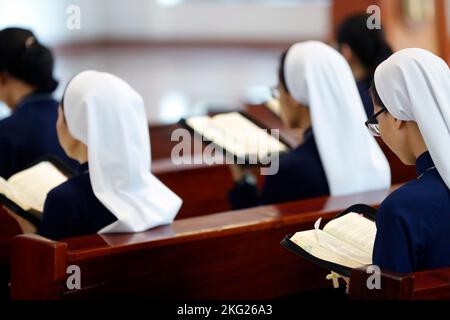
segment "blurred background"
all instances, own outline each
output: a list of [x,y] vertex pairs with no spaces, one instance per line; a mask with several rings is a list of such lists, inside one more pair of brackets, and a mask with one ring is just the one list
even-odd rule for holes
[[[407,47],[423,47],[449,60],[450,0],[195,0],[0,0],[0,28],[15,26],[31,28],[43,43],[53,48],[56,58],[56,72],[60,85],[56,94],[59,98],[68,80],[80,70],[93,69],[115,73],[126,80],[144,97],[149,123],[172,123],[183,117],[205,113],[209,111],[236,109],[247,103],[261,103],[270,97],[270,86],[276,85],[278,59],[281,52],[294,42],[313,39],[326,41],[332,45],[337,25],[347,16],[356,12],[365,12],[369,5],[379,5],[381,12],[382,22],[392,46],[396,50]],[[73,17],[79,14],[79,28],[74,26]],[[0,105],[0,117],[7,115],[8,111]]]

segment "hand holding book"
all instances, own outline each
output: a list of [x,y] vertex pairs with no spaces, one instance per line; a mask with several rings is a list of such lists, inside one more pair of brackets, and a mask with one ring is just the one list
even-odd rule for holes
[[65,166],[56,159],[52,157],[47,157],[26,169],[13,175],[7,181],[0,176],[0,203],[5,206],[13,217],[19,216],[35,224],[40,223],[44,209],[44,204],[48,193],[54,188],[67,180],[73,174]]
[[[376,234],[375,215],[375,209],[362,205],[358,205],[350,208],[345,211],[336,218],[332,220],[321,230],[320,228],[320,219],[317,221],[313,230],[301,231],[292,236],[287,236],[282,242],[283,246],[297,254],[343,276],[349,276],[351,270],[366,265],[372,264],[372,252]],[[366,210],[368,214],[360,211]]]

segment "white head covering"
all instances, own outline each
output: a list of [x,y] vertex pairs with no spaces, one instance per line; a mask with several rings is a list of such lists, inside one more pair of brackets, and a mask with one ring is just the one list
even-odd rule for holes
[[182,202],[180,198],[159,181],[150,171],[150,147],[149,134],[143,100],[140,95],[125,82],[114,75],[93,71],[85,71],[74,77],[67,86],[63,100],[65,117],[71,134],[77,139],[87,145],[90,174],[90,178],[95,196],[116,216],[118,220],[102,229],[99,233],[128,232],[140,232],[156,226],[171,223],[180,208]]
[[378,67],[375,74],[375,84],[378,94],[391,115],[397,119],[405,121],[415,121],[417,124],[439,173],[448,187],[450,188],[450,75],[449,68],[445,61],[426,50],[414,48],[401,50],[393,55]]
[[366,129],[364,123],[367,118],[350,67],[343,57],[334,49],[323,43],[315,41],[294,44],[287,53],[285,64],[285,74],[287,87],[290,93],[296,101],[310,108],[313,130],[319,153],[327,178],[331,195],[343,195],[386,188],[390,187],[390,170],[389,165],[383,153],[375,140]]

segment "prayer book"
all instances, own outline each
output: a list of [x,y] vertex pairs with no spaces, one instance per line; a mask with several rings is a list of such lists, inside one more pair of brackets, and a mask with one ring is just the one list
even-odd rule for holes
[[323,229],[320,229],[321,218],[315,224],[314,229],[305,231],[301,231],[285,237],[281,245],[292,252],[327,269],[335,272],[344,276],[349,276],[352,269],[372,264],[372,254],[376,233],[375,216],[377,211],[373,208],[365,205],[355,205],[346,210],[325,225]]
[[44,210],[44,205],[47,195],[51,190],[67,180],[73,175],[73,172],[57,159],[53,157],[45,157],[27,168],[13,175],[8,179],[0,178],[0,203],[17,214],[33,223],[37,224],[42,218],[42,214]]
[[253,120],[238,112],[228,112],[210,116],[196,116],[181,120],[182,124],[197,134],[201,136],[203,141],[207,143],[211,143],[227,154],[239,160],[238,164],[268,164],[273,157],[276,157],[289,150],[288,145],[283,141],[272,131],[264,129]]

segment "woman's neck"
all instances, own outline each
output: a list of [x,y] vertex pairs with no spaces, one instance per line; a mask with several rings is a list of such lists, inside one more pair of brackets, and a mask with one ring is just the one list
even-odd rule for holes
[[413,152],[415,159],[419,158],[421,155],[428,151],[428,149],[426,145],[424,143],[423,145],[415,147],[413,147]]
[[359,63],[353,63],[351,66],[352,72],[356,81],[361,81],[365,80],[368,76],[368,74],[369,74],[367,70],[362,64],[358,62]]
[[14,88],[10,93],[6,103],[10,108],[13,111],[15,111],[20,102],[27,96],[32,94],[35,90],[35,88],[29,85],[20,83],[17,83]]
[[414,122],[408,122],[407,124],[409,127],[409,141],[410,149],[415,158],[416,159],[424,153],[428,151],[428,148],[424,141],[424,140],[416,123]]

